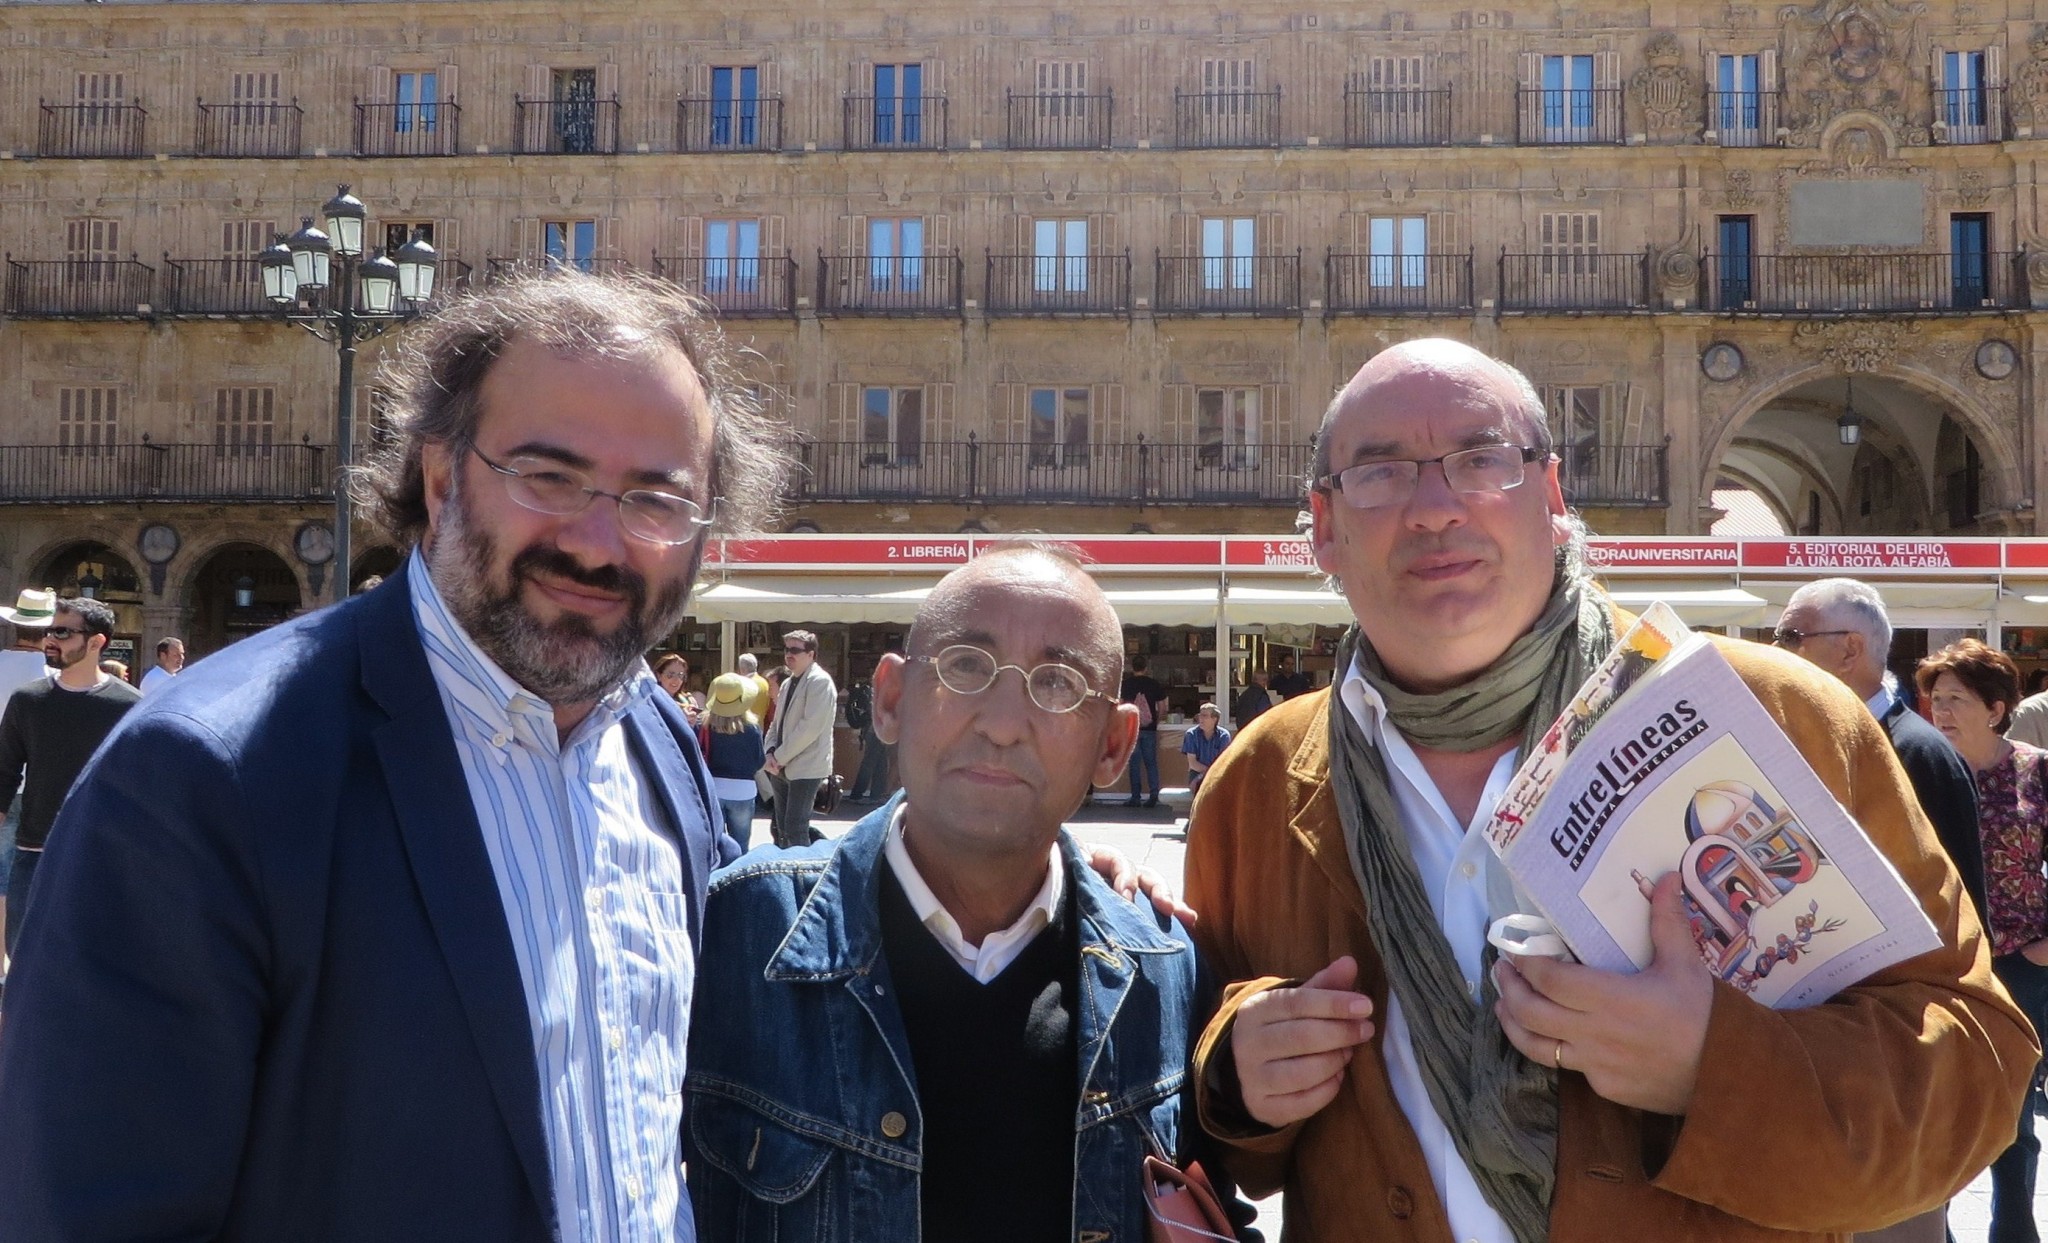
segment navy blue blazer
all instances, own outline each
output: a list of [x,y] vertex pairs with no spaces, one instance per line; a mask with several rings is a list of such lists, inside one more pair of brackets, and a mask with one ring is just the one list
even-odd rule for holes
[[[406,572],[368,595],[280,626],[196,665],[131,712],[86,769],[59,817],[38,873],[0,1023],[0,1240],[474,1240],[485,1243],[551,1239],[554,1212],[528,1011],[501,902],[452,734],[413,622]],[[708,874],[739,851],[720,826],[694,736],[665,696],[650,696],[625,719],[631,746],[679,830],[691,941],[698,944]]]

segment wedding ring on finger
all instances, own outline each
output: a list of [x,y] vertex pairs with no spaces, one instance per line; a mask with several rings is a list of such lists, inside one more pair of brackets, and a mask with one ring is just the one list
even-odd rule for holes
[[1553,1060],[1554,1069],[1560,1071],[1564,1069],[1562,1062],[1564,1043],[1562,1040],[1557,1040],[1554,1051]]

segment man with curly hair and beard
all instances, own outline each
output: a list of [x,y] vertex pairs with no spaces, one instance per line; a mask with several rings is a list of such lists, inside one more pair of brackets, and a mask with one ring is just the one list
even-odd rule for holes
[[359,480],[408,559],[379,589],[242,642],[154,693],[86,769],[51,833],[0,1036],[0,1230],[10,1239],[690,1240],[692,1212],[678,1173],[684,1048],[707,875],[734,856],[689,729],[642,659],[679,622],[712,525],[750,528],[765,519],[786,474],[786,438],[736,386],[728,348],[698,302],[647,279],[563,275],[493,286],[419,327],[395,373],[396,436]]

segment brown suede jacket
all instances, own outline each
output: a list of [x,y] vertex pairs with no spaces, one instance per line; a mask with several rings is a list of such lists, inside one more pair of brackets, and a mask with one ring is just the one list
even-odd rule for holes
[[[1884,971],[1817,1007],[1776,1013],[1718,982],[1692,1108],[1682,1120],[1650,1115],[1601,1100],[1578,1074],[1561,1076],[1559,1141],[1550,1238],[1558,1243],[1629,1240],[1669,1243],[1824,1240],[1892,1223],[1945,1202],[2009,1144],[2040,1045],[1990,971],[1988,944],[1879,724],[1842,684],[1797,657],[1732,639],[1721,648],[1830,789],[1898,869],[1942,935],[1943,948]],[[1235,981],[1197,1047],[1198,1106],[1204,1126],[1227,1145],[1229,1172],[1254,1196],[1285,1188],[1285,1243],[1455,1243],[1419,1145],[1393,1093],[1377,1034],[1352,1062],[1341,1094],[1314,1117],[1276,1132],[1257,1125],[1217,1085],[1235,1082],[1219,1065],[1238,1006],[1257,992],[1301,980],[1346,953],[1360,962],[1360,987],[1384,1015],[1388,990],[1329,787],[1328,714],[1335,700],[1327,689],[1277,706],[1239,736],[1210,772],[1194,812],[1186,864],[1187,900],[1201,915],[1193,934],[1220,980]]]

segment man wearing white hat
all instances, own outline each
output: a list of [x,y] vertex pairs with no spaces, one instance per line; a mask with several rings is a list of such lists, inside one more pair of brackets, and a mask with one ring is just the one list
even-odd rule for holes
[[[53,621],[56,597],[53,590],[28,588],[21,591],[13,608],[0,606],[0,617],[13,626],[14,648],[0,652],[0,709],[15,690],[47,675],[48,669],[41,652],[42,631]],[[19,803],[18,797],[9,805],[0,805],[0,926],[4,926],[8,907],[6,893],[11,877]],[[5,954],[0,951],[0,978],[4,978]]]

